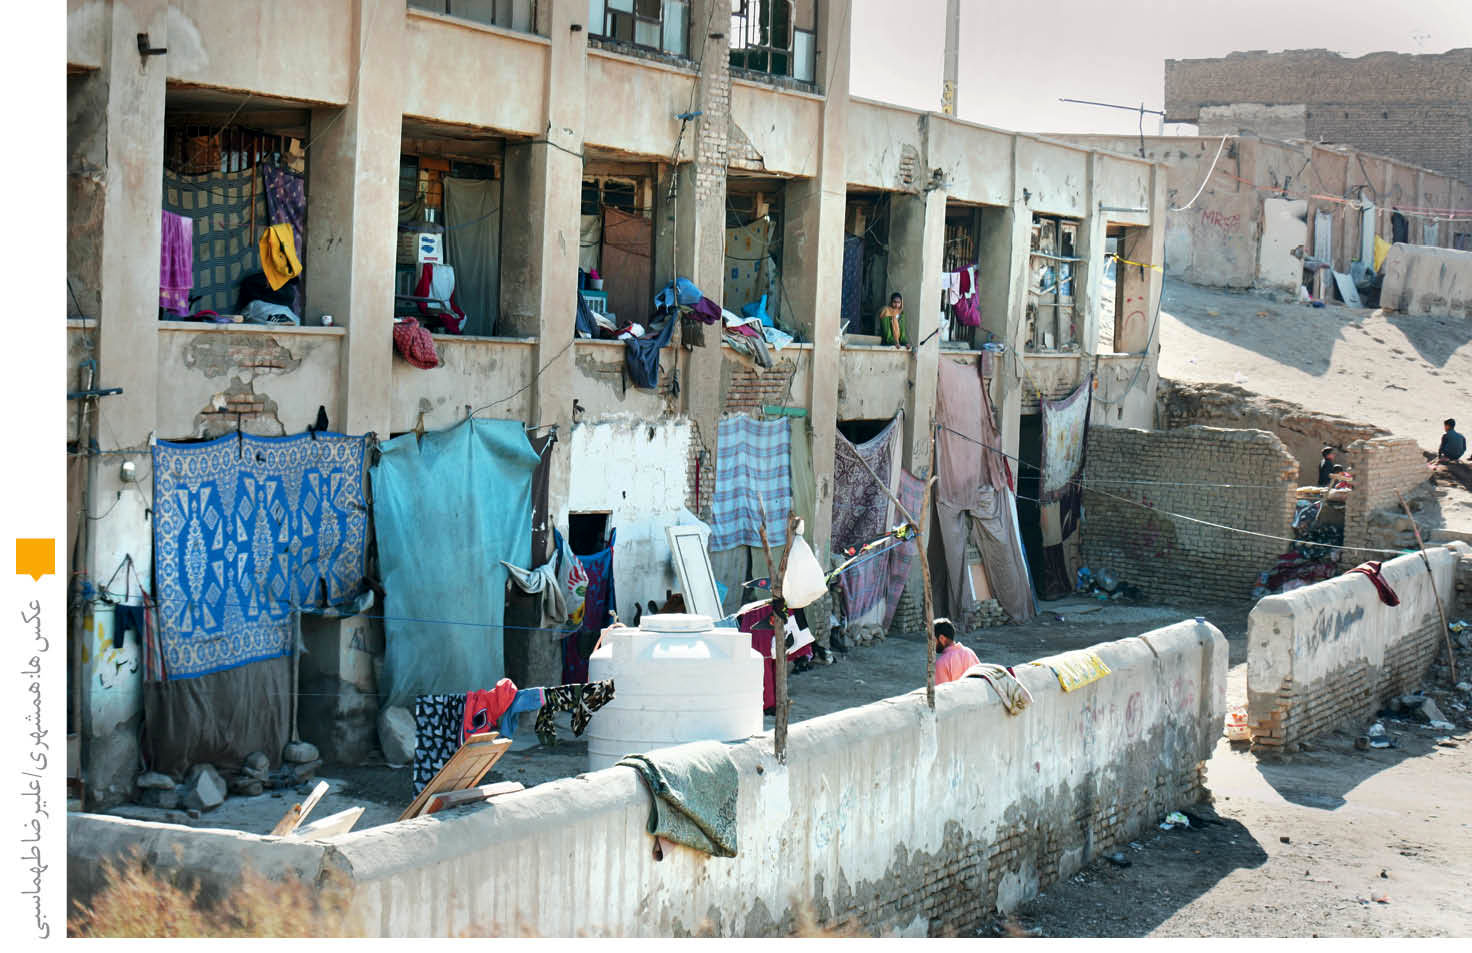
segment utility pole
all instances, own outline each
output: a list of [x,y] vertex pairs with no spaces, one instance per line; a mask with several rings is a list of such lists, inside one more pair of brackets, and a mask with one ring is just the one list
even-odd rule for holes
[[955,115],[957,94],[960,8],[960,0],[947,0],[943,85],[941,105],[941,112],[946,115]]

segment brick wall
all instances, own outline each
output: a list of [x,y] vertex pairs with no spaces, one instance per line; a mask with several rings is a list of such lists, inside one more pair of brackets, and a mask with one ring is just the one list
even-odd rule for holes
[[1428,550],[1435,578],[1427,572],[1419,553],[1397,557],[1382,564],[1382,575],[1401,601],[1394,607],[1383,604],[1374,585],[1358,574],[1349,574],[1260,600],[1248,617],[1248,719],[1255,746],[1292,750],[1297,744],[1338,728],[1360,731],[1390,696],[1417,688],[1444,642],[1437,598],[1452,600],[1457,563],[1472,549],[1459,542]]
[[[1416,441],[1407,438],[1384,437],[1351,442],[1345,449],[1341,461],[1354,470],[1354,489],[1345,504],[1345,545],[1378,548],[1385,540],[1372,537],[1371,516],[1378,510],[1392,507],[1398,510],[1400,506],[1397,493],[1408,494],[1428,480],[1429,476],[1426,460]],[[1381,559],[1379,555],[1349,552],[1344,559],[1357,558]]]
[[1249,103],[1277,105],[1306,104],[1307,138],[1351,145],[1472,181],[1472,49],[1464,48],[1438,54],[1376,53],[1349,59],[1327,50],[1300,50],[1277,53],[1235,53],[1219,59],[1166,60],[1164,85],[1167,121],[1196,123],[1201,107]]
[[796,370],[796,363],[790,358],[777,359],[769,369],[728,358],[729,380],[722,411],[727,414],[744,413],[760,417],[763,405],[780,405],[805,402],[806,395],[792,392],[791,383]]
[[1290,539],[1297,464],[1278,438],[1267,432],[1193,426],[1167,432],[1093,427],[1089,434],[1081,531],[1084,564],[1095,570],[1110,569],[1122,582],[1137,586],[1151,597],[1236,600],[1249,596],[1260,571],[1270,566],[1288,544],[1163,515],[1167,512]]

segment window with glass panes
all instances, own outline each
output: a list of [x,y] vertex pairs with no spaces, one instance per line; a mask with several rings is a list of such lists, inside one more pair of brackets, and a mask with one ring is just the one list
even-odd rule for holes
[[683,57],[688,55],[689,0],[589,0],[588,28],[590,35],[617,42],[667,53]]

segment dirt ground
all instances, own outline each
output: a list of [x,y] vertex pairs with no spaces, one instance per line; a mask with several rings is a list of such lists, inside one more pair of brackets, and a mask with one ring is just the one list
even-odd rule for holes
[[1200,288],[1167,278],[1160,317],[1160,374],[1169,379],[1214,383],[1235,383],[1249,391],[1384,428],[1397,436],[1411,437],[1427,450],[1435,450],[1442,432],[1441,419],[1472,403],[1472,322],[1445,317],[1407,315],[1331,304],[1321,309],[1255,292],[1233,293]]
[[[1235,749],[1223,738],[1207,767],[1215,807],[1191,810],[1206,823],[1197,830],[1152,831],[1121,851],[1126,867],[1102,858],[1062,884],[1055,884],[1011,918],[999,919],[986,934],[1068,937],[1263,936],[1409,937],[1472,936],[1472,732],[1465,712],[1457,712],[1458,732],[1441,732],[1407,721],[1382,719],[1399,747],[1360,752],[1346,732],[1324,738],[1297,754],[1272,762]],[[1231,675],[1240,686],[1246,674],[1239,665]]]

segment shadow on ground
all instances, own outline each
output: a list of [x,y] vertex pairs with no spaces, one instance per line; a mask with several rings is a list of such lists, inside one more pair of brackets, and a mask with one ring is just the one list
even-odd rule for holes
[[1387,323],[1401,331],[1411,345],[1424,360],[1439,368],[1445,367],[1453,355],[1472,340],[1472,323],[1465,320],[1425,315],[1413,315],[1387,312],[1384,316]]
[[[1313,376],[1324,376],[1330,370],[1335,346],[1344,338],[1343,327],[1364,314],[1339,307],[1307,309],[1299,303],[1284,304],[1262,295],[1213,289],[1205,293],[1179,281],[1167,280],[1160,309],[1191,330],[1251,351],[1280,364],[1295,366]],[[1279,334],[1270,331],[1276,316],[1292,308],[1295,319],[1312,323],[1315,333],[1299,335]],[[1218,298],[1224,294],[1242,298],[1243,304],[1232,311],[1220,311],[1208,304],[1219,304]],[[1242,311],[1252,317],[1239,317]]]
[[1060,937],[1143,937],[1236,871],[1261,867],[1269,856],[1251,832],[1236,820],[1217,819],[1206,810],[1211,819],[1199,828],[1163,832],[1155,828],[1118,850],[1127,866],[1118,866],[1105,857],[1095,860],[1074,876],[1050,886],[1012,915],[996,921],[983,935],[1014,935]]
[[1332,811],[1346,804],[1346,795],[1373,776],[1396,766],[1409,759],[1423,757],[1436,751],[1438,739],[1447,735],[1411,721],[1385,717],[1377,720],[1385,727],[1396,747],[1361,751],[1355,748],[1354,735],[1341,731],[1323,736],[1305,745],[1303,750],[1287,755],[1259,755],[1257,765],[1258,773],[1284,800],[1303,807]]

